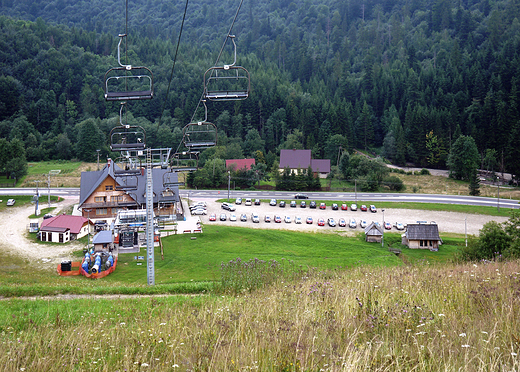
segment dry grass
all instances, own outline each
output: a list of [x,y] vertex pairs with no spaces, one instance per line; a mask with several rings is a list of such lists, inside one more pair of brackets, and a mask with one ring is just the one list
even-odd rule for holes
[[160,298],[133,300],[112,300],[32,301],[12,300],[5,302],[1,312],[0,363],[6,371],[34,370],[131,371],[242,371],[246,370],[275,371],[519,371],[520,364],[520,261],[508,263],[490,263],[443,266],[400,267],[384,269],[362,268],[326,275],[319,273],[292,283],[279,283],[263,290],[235,297]]

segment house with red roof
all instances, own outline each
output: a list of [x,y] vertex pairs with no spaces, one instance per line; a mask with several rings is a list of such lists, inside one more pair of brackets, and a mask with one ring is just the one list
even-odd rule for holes
[[43,220],[40,229],[39,237],[41,241],[64,243],[78,239],[88,234],[89,228],[94,225],[90,220],[84,217],[68,215],[63,214]]
[[253,165],[255,165],[255,159],[253,158],[251,159],[230,159],[226,160],[226,169],[243,170],[250,170]]
[[304,170],[309,168],[310,166],[314,174],[318,174],[320,178],[326,178],[329,173],[331,168],[330,159],[312,159],[311,150],[283,149],[280,152],[280,159],[279,168],[281,173],[287,166],[292,171],[297,172],[298,169]]

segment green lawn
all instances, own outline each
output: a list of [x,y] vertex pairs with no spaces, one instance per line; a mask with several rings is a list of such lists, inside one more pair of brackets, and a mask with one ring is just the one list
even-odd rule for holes
[[[407,261],[414,260],[430,260],[434,262],[446,262],[450,260],[463,240],[452,239],[437,252],[426,250],[409,250],[400,245],[400,233],[386,234],[385,249],[379,244],[365,242],[362,233],[355,238],[342,236],[338,234],[308,233],[274,230],[251,229],[225,226],[204,226],[204,234],[196,235],[184,234],[163,238],[164,252],[164,260],[161,260],[160,249],[155,250],[155,276],[157,284],[163,284],[179,282],[218,280],[220,276],[220,264],[240,257],[244,261],[255,258],[266,260],[291,260],[296,265],[306,268],[333,269],[366,265],[379,267],[402,265],[404,260],[391,253],[387,249],[388,244],[403,250],[403,257],[407,257]],[[108,282],[122,281],[134,284],[146,284],[146,266],[144,261],[137,261],[133,258],[138,254],[121,254],[119,258],[117,270],[104,280]],[[146,250],[142,249],[139,255],[146,257]]]
[[28,162],[28,176],[45,174],[46,175],[52,170],[61,170],[60,174],[65,174],[73,172],[77,170],[84,163],[80,162],[66,161],[47,161],[43,162]]

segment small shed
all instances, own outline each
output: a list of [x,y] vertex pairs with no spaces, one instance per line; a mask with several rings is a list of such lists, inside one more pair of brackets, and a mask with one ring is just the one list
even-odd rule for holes
[[412,249],[429,249],[432,251],[437,251],[439,247],[442,243],[442,240],[439,235],[438,226],[436,223],[425,224],[423,223],[416,224],[408,224],[406,232],[402,236],[402,244],[407,246]]
[[97,252],[111,252],[114,248],[114,240],[113,236],[112,231],[103,230],[101,231],[100,231],[95,235],[93,239],[94,251]]
[[370,223],[365,229],[365,240],[368,242],[376,242],[380,243],[382,242],[383,232],[383,228],[379,225],[374,222]]

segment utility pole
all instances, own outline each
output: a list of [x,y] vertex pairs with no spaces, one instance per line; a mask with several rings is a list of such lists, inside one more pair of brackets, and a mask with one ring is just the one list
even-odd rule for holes
[[228,171],[228,203],[230,200],[230,171]]
[[45,181],[38,180],[34,180],[37,186],[36,192],[35,207],[35,215],[38,216],[40,215],[38,207],[39,205],[39,183]]
[[382,246],[384,249],[384,238],[385,222],[384,215],[385,209],[382,209],[383,217],[382,234]]
[[95,150],[97,151],[97,169],[99,172],[99,163],[100,149]]

